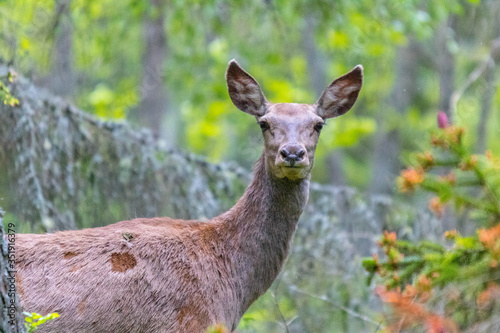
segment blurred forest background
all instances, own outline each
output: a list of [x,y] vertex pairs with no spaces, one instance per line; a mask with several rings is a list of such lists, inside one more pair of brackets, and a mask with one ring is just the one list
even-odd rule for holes
[[441,109],[451,123],[465,128],[464,145],[473,152],[500,154],[500,69],[500,0],[281,1],[167,0],[84,1],[80,0],[0,0],[0,96],[9,101],[9,93],[20,101],[19,107],[2,106],[0,133],[0,204],[6,211],[4,223],[15,222],[19,232],[37,232],[97,226],[137,216],[161,214],[185,218],[210,217],[231,206],[247,184],[251,165],[260,156],[262,143],[260,131],[253,118],[235,109],[228,96],[224,76],[228,61],[234,58],[257,79],[270,102],[314,103],[327,84],[359,63],[365,67],[364,85],[355,107],[344,117],[329,121],[321,135],[315,162],[311,203],[298,231],[294,252],[280,281],[249,312],[241,324],[240,332],[347,332],[376,331],[384,327],[379,301],[365,284],[359,258],[377,252],[376,238],[385,229],[395,230],[408,239],[430,238],[438,241],[445,230],[456,228],[464,234],[475,232],[451,211],[437,218],[428,212],[426,194],[399,195],[395,181],[405,164],[412,162],[414,152],[428,147],[429,130],[436,128],[436,114]]

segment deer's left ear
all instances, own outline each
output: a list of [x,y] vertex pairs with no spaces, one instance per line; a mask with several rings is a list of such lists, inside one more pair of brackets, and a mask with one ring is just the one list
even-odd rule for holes
[[334,80],[325,90],[316,103],[316,111],[319,116],[325,119],[339,116],[345,114],[354,104],[357,98],[362,85],[363,73],[363,68],[361,65],[357,65],[348,73]]
[[263,116],[266,112],[267,101],[257,81],[248,73],[239,66],[237,62],[233,59],[229,63],[226,73],[226,80],[230,97],[234,105],[240,110],[257,117]]

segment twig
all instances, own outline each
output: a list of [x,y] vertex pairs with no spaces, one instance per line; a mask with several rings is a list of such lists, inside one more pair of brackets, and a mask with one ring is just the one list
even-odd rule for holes
[[[288,324],[288,323],[282,312],[278,303],[273,289],[272,291],[271,289],[270,293],[273,303],[277,309],[279,313],[283,323],[284,328],[286,333],[289,333]],[[294,316],[290,322],[294,320],[295,318]]]
[[[297,318],[293,317],[288,323],[282,312],[276,298],[275,292],[278,288],[282,280],[283,275],[281,273],[278,278],[277,278],[273,288],[270,290],[270,294],[272,298],[272,300],[280,315],[281,319],[282,319],[285,330],[286,333],[289,333],[288,325],[294,320]],[[286,261],[284,267],[283,265],[283,270],[285,270],[286,266],[288,263],[288,261]]]
[[458,90],[454,91],[450,98],[450,109],[453,115],[456,115],[457,104],[459,100],[467,89],[481,76],[488,66],[488,65],[492,63],[494,64],[493,59],[489,53],[485,60],[484,60],[470,73],[465,82]]
[[379,322],[373,320],[364,315],[344,306],[331,301],[327,297],[311,294],[307,292],[292,286],[287,287],[292,291],[313,298],[320,300],[330,305],[343,311],[351,316],[372,324],[377,326],[379,328],[385,329],[385,327]]

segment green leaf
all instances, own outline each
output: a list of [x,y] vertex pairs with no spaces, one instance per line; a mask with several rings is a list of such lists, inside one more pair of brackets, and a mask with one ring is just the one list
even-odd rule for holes
[[464,249],[473,249],[477,247],[478,243],[478,241],[476,237],[457,237],[455,243],[456,247]]
[[373,257],[366,257],[362,259],[362,265],[367,272],[374,272],[378,269],[378,265],[374,259]]

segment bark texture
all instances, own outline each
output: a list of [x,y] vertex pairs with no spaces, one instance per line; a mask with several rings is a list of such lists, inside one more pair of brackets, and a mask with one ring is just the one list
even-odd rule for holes
[[500,61],[500,38],[497,38],[492,41],[490,55],[484,74],[484,80],[481,101],[481,111],[477,131],[476,153],[484,153],[486,149],[488,136],[487,125],[492,109],[496,78],[495,71],[495,67]]
[[453,39],[453,35],[454,31],[452,27],[453,21],[453,17],[450,17],[447,22],[444,23],[437,29],[435,38],[436,60],[435,66],[439,75],[439,86],[440,92],[439,109],[446,113],[447,116],[450,123],[453,123],[454,117],[450,103],[451,97],[454,91],[455,69],[455,55],[450,50],[450,45]]
[[167,38],[164,26],[165,22],[166,8],[164,0],[149,0],[149,5],[144,15],[143,22],[143,29],[145,44],[145,50],[143,56],[143,69],[141,89],[141,101],[139,107],[139,118],[142,124],[152,130],[155,135],[166,137],[170,139],[175,138],[173,134],[174,127],[170,127],[166,129],[168,133],[162,133],[163,118],[167,107],[167,95],[162,76],[163,70],[163,66],[167,53]]
[[53,54],[54,58],[51,74],[47,79],[49,89],[56,95],[67,97],[72,97],[75,89],[76,81],[73,65],[73,25],[71,13],[71,4],[72,0],[57,0],[55,6],[55,18]]
[[[324,56],[318,48],[315,42],[316,21],[314,17],[310,14],[305,17],[303,32],[303,42],[308,69],[311,87],[312,86],[317,97],[319,97],[328,83],[325,73],[326,64],[326,60]],[[329,183],[333,185],[346,185],[346,177],[343,165],[343,154],[340,148],[339,149],[332,151],[327,158],[328,160],[328,169]]]
[[[378,194],[390,194],[394,192],[394,180],[400,169],[399,153],[401,148],[399,128],[389,125],[387,129],[379,131],[374,149],[373,168],[373,179],[370,188],[370,192]],[[416,45],[414,41],[410,40],[407,45],[399,48],[397,52],[395,77],[393,87],[388,104],[391,106],[393,116],[397,117],[401,115],[405,115],[415,96],[416,91],[417,73],[417,58]],[[386,120],[380,123],[390,124],[395,122]]]

